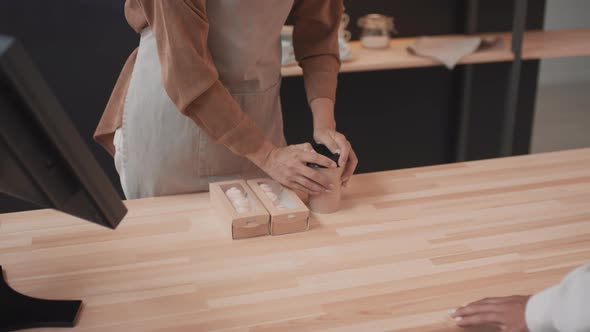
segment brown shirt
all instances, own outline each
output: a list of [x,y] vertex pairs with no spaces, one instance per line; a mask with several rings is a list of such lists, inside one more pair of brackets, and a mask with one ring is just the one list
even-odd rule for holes
[[[158,54],[162,67],[162,82],[169,96],[180,112],[189,117],[212,138],[240,156],[257,151],[265,140],[265,136],[249,117],[244,113],[220,80],[207,44],[208,24],[206,5],[207,0],[125,0],[125,15],[130,26],[139,34],[146,26],[151,27],[157,41]],[[328,98],[335,100],[338,73],[340,66],[338,40],[338,30],[343,9],[342,0],[296,0],[291,13],[294,20],[294,33],[293,40],[296,58],[303,70],[306,93],[309,102],[317,98]],[[110,153],[114,154],[113,136],[116,129],[121,127],[124,104],[137,53],[137,48],[126,61],[94,136],[95,140],[104,146]]]

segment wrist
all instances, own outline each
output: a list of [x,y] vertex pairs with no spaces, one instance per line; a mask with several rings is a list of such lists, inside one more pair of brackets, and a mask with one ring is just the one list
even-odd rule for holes
[[320,130],[336,130],[336,123],[334,113],[334,104],[332,100],[327,98],[319,98],[314,100],[309,104],[312,110],[313,118],[314,132]]
[[257,151],[244,156],[247,158],[253,163],[260,168],[263,168],[271,153],[277,147],[273,143],[266,139]]
[[328,130],[335,131],[336,129],[336,125],[335,121],[331,121],[333,122],[324,122],[318,123],[314,122],[314,133],[316,133],[323,130]]

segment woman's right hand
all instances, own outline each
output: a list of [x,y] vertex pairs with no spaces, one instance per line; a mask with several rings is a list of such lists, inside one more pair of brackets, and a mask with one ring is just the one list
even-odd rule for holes
[[329,178],[323,174],[307,166],[307,163],[313,163],[330,168],[337,167],[336,163],[326,157],[315,152],[309,143],[288,146],[286,147],[267,147],[268,150],[262,158],[249,158],[272,178],[283,185],[291,189],[301,191],[312,195],[316,195],[325,192],[331,192],[334,187]]

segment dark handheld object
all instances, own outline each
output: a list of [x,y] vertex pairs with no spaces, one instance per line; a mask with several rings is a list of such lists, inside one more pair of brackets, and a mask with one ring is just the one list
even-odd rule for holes
[[[0,192],[25,200],[46,208],[52,208],[112,229],[116,228],[127,212],[117,192],[96,161],[74,126],[22,47],[12,38],[0,35]],[[37,299],[20,294],[10,288],[3,278],[0,282],[0,331],[37,327],[74,326],[82,301],[53,301]]]
[[[330,159],[336,163],[339,168],[339,162],[340,154],[336,153],[332,153],[325,145],[321,144],[313,143],[312,146],[315,151],[319,154],[329,158]],[[325,166],[319,165],[315,163],[307,163],[307,166],[313,168],[326,168]]]

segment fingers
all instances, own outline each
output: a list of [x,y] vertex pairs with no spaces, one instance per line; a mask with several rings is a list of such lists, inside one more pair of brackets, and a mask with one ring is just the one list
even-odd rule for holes
[[470,304],[470,305],[463,307],[457,309],[453,316],[454,317],[462,317],[481,314],[490,313],[497,313],[501,312],[500,306],[493,304]]
[[318,192],[314,192],[305,187],[300,184],[296,182],[291,182],[286,186],[289,188],[293,190],[299,191],[310,195],[316,195],[320,194]]
[[502,331],[511,332],[526,331],[525,309],[529,296],[511,296],[507,297],[486,298],[472,303],[466,306],[459,308],[455,311],[451,311],[453,317],[456,321],[459,327],[467,328],[471,327],[491,325],[499,327]]
[[456,319],[458,326],[463,328],[480,326],[485,325],[498,325],[502,324],[502,316],[497,313],[482,313],[479,314],[463,317]]
[[302,143],[304,144],[294,145],[292,146],[299,149],[300,149],[304,151],[310,152],[315,151],[310,143]]
[[341,153],[341,148],[339,144],[335,138],[331,135],[323,135],[317,139],[316,142],[324,145],[333,153]]
[[330,192],[334,189],[334,185],[331,181],[329,177],[324,174],[306,166],[301,166],[299,171],[303,176],[312,181],[322,186],[322,192]]
[[327,189],[317,183],[302,175],[298,175],[295,179],[296,180],[293,181],[298,183],[309,190],[310,192],[318,194],[327,191]]
[[513,297],[495,297],[491,298],[485,298],[472,303],[468,305],[483,304],[498,304],[507,303],[511,301],[512,301]]
[[316,142],[319,143],[324,144],[332,153],[340,155],[338,163],[340,166],[344,165],[347,161],[349,157],[350,152],[352,149],[350,143],[345,136],[340,133],[333,131],[328,132],[330,133],[324,132],[316,137]]
[[354,173],[358,164],[358,159],[355,152],[351,149],[349,158],[345,166],[345,169],[342,176],[342,183],[344,187],[348,186],[350,179]]
[[304,164],[307,163],[314,163],[327,168],[335,168],[337,167],[336,163],[327,157],[324,156],[314,152],[301,151],[298,155],[299,160],[301,160]]
[[[469,327],[485,325],[497,325],[502,323],[503,312],[500,305],[482,302],[484,300],[481,300],[457,309],[452,316],[457,321],[457,325],[461,327]],[[488,301],[492,299],[484,299]]]
[[340,166],[344,166],[347,162],[349,158],[350,153],[352,149],[350,144],[349,142],[344,135],[337,133],[335,137],[335,140],[338,146],[339,153],[340,155],[339,162],[338,162]]
[[470,303],[463,307],[470,307],[470,306],[486,304],[490,305],[497,305],[510,303],[518,300],[523,297],[521,296],[508,296],[504,297],[490,297],[486,298]]

